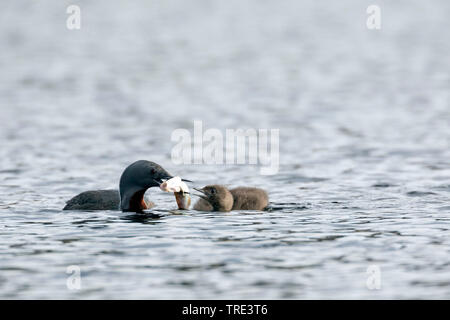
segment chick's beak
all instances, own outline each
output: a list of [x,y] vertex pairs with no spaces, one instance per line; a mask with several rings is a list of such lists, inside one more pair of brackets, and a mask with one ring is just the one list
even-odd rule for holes
[[203,194],[204,195],[194,194],[194,195],[199,197],[205,200],[209,199],[207,198],[207,194],[203,189],[193,188],[195,190]]

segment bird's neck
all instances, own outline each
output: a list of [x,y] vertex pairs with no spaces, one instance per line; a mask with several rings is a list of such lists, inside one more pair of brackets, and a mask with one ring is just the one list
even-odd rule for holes
[[139,190],[132,195],[129,201],[128,211],[133,212],[142,212],[148,208],[147,204],[144,199],[144,195],[146,191],[147,190]]

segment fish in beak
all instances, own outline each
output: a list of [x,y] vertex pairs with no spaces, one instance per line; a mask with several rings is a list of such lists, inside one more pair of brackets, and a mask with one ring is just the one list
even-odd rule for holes
[[179,209],[189,209],[191,201],[189,189],[184,181],[192,182],[191,181],[183,179],[179,177],[174,177],[165,181],[160,184],[160,189],[165,192],[173,192],[175,196],[177,204]]

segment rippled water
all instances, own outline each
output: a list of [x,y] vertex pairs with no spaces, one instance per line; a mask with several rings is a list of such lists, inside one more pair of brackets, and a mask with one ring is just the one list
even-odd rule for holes
[[[382,10],[382,29],[374,32],[366,28],[366,9],[370,1],[153,1],[134,3],[127,1],[77,1],[82,10],[82,30],[66,30],[66,9],[70,1],[12,1],[4,2],[0,11],[0,298],[87,298],[213,299],[218,298],[450,298],[450,54],[448,1],[376,1]],[[269,192],[273,210],[268,212],[199,213],[194,211],[178,212],[173,197],[156,190],[148,191],[161,218],[110,212],[61,212],[66,200],[83,190],[117,188],[119,176],[128,163],[145,158],[159,163],[172,173],[194,180],[198,186],[218,182],[233,185],[263,186]],[[192,128],[193,120],[202,120],[205,128],[280,128],[280,172],[273,176],[260,176],[258,166],[173,165],[170,135],[175,128]],[[67,289],[67,266],[75,265],[81,269],[81,291]],[[380,269],[381,290],[369,290],[366,285],[370,265]]]

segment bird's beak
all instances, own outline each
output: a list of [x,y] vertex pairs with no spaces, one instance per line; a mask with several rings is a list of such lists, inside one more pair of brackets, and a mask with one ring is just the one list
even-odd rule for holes
[[172,176],[168,175],[167,176],[163,176],[158,178],[154,178],[153,180],[155,184],[156,183],[159,186],[165,181],[170,179],[173,178]]
[[203,194],[203,195],[196,194],[192,194],[199,197],[207,201],[208,199],[206,195],[207,195],[205,191],[203,189],[193,188],[195,190]]
[[165,175],[163,176],[158,177],[160,178],[154,179],[153,179],[155,182],[159,184],[159,185],[165,181],[166,181],[173,178],[173,176],[169,175]]
[[[168,180],[173,178],[173,176],[165,176],[167,177],[164,177],[161,179]],[[187,179],[183,179],[182,177],[181,181],[185,182],[189,182],[192,183],[193,181]]]

